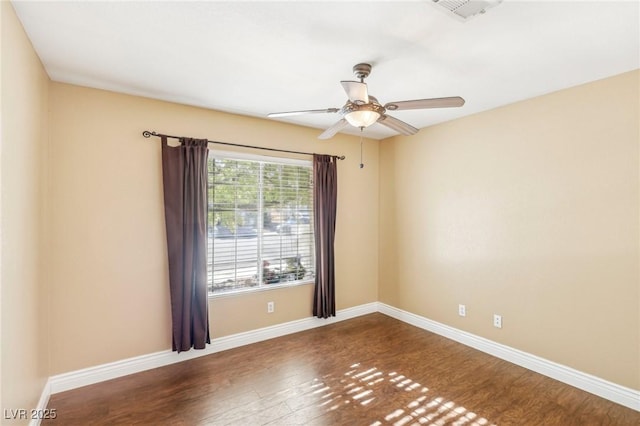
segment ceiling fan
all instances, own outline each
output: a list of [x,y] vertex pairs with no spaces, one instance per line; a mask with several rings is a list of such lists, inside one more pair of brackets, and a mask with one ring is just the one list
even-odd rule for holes
[[267,117],[274,118],[307,114],[324,113],[339,113],[342,118],[317,137],[321,139],[329,139],[348,125],[363,129],[377,122],[404,135],[412,135],[417,133],[418,129],[406,123],[387,114],[387,111],[395,111],[415,109],[458,107],[464,105],[465,100],[459,96],[454,97],[434,98],[391,102],[381,105],[375,97],[368,94],[367,84],[363,80],[370,75],[372,65],[365,63],[358,63],[353,68],[354,75],[361,81],[340,81],[348,97],[348,102],[341,108],[333,108],[270,113]]

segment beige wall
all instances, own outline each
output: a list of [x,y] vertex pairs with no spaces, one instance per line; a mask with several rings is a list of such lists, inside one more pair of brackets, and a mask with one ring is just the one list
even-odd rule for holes
[[0,5],[1,21],[1,102],[2,138],[0,172],[1,215],[0,228],[2,245],[1,250],[1,352],[0,365],[2,417],[5,409],[27,409],[35,407],[49,375],[48,363],[49,343],[47,328],[47,299],[46,272],[42,255],[46,245],[45,209],[46,197],[46,160],[48,141],[48,78],[38,58],[35,54],[10,3],[2,1]]
[[[336,251],[337,308],[341,309],[376,301],[377,291],[378,171],[378,142],[366,140],[367,168],[359,170],[359,138],[340,135],[329,141],[318,141],[319,130],[283,124],[269,120],[245,117],[53,82],[51,86],[51,207],[52,250],[51,255],[51,375],[163,350],[170,349],[170,321],[159,139],[143,139],[141,132],[148,129],[170,134],[191,136],[223,141],[306,151],[347,155],[347,160],[339,163],[338,209]],[[211,337],[218,337],[311,316],[311,285],[210,299]],[[275,301],[276,313],[266,314],[266,301]]]
[[[380,142],[380,301],[635,389],[640,389],[639,172],[639,71],[635,71],[424,129],[414,137],[397,137]],[[492,328],[492,313],[503,314],[503,329]],[[467,304],[467,317],[457,317],[457,304]]]

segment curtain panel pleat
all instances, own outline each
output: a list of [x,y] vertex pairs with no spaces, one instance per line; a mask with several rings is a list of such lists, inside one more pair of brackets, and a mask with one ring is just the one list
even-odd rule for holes
[[180,145],[173,147],[168,145],[166,137],[162,137],[162,161],[165,217],[167,236],[172,326],[172,349],[177,352],[186,351],[192,348],[203,349],[210,341],[208,315],[208,301],[206,251],[207,195],[207,141],[180,137]]
[[319,318],[327,318],[336,314],[335,303],[335,273],[334,248],[337,201],[337,169],[336,158],[332,156],[313,154],[314,201],[314,227],[315,235],[316,269],[313,306],[313,315]]

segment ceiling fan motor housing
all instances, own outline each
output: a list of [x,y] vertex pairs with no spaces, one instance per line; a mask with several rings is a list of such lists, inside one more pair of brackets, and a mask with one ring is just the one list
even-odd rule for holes
[[340,112],[342,115],[346,115],[352,112],[359,111],[371,111],[376,112],[381,115],[382,115],[386,112],[385,108],[376,102],[372,101],[366,104],[357,103],[349,101],[343,106]]

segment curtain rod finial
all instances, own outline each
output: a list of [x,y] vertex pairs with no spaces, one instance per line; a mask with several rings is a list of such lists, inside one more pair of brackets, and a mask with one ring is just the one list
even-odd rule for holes
[[147,130],[146,130],[142,132],[142,135],[146,138],[148,138],[152,136],[155,132],[150,132]]

